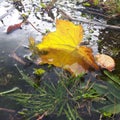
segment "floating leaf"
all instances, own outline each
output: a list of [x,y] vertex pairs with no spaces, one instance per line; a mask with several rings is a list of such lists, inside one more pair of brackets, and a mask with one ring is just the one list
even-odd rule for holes
[[98,65],[102,68],[104,68],[110,71],[113,71],[115,68],[115,63],[114,59],[107,55],[103,54],[98,54],[94,56],[96,57],[95,58]]
[[[57,20],[56,23],[56,31],[54,32],[52,32],[43,37],[42,42],[36,45],[37,51],[37,52],[40,56],[42,62],[40,63],[45,63],[52,64],[58,67],[61,67],[68,70],[76,75],[80,74],[82,72],[86,72],[91,67],[95,69],[98,69],[98,67],[94,60],[94,57],[93,57],[91,48],[89,48],[85,46],[80,46],[80,42],[82,41],[83,35],[83,29],[81,25],[76,25],[71,22],[64,20]],[[45,54],[40,54],[42,53],[47,53]]]
[[20,23],[12,25],[10,25],[7,29],[7,34],[8,34],[18,29],[20,29],[22,24],[24,23],[22,22],[20,22]]

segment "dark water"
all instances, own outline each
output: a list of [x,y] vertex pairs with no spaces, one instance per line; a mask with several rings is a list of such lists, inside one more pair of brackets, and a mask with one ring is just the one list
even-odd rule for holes
[[[6,91],[11,89],[15,87],[18,87],[24,90],[26,89],[27,90],[25,82],[21,79],[21,76],[18,71],[16,67],[17,64],[19,68],[22,69],[24,68],[24,65],[18,62],[14,59],[12,57],[13,52],[14,52],[19,56],[22,58],[23,58],[23,56],[29,52],[26,48],[25,50],[24,47],[22,45],[26,44],[27,46],[28,33],[22,30],[22,31],[20,30],[16,31],[16,33],[7,34],[0,29],[0,92]],[[0,96],[0,119],[3,120],[11,120],[14,115],[16,114],[16,110],[19,110],[20,108],[20,106],[14,101],[2,96]],[[5,109],[7,110],[4,110]]]
[[107,29],[103,29],[105,30],[101,30],[101,32],[99,36],[99,37],[100,40],[98,44],[99,48],[98,49],[100,53],[103,53],[108,55],[114,58],[116,64],[116,68],[114,72],[114,74],[116,74],[120,76],[120,30],[115,30]]

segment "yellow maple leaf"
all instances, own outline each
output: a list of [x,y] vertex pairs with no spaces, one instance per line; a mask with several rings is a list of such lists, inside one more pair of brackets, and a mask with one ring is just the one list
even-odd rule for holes
[[80,72],[84,72],[88,70],[91,67],[95,69],[98,69],[98,67],[94,60],[94,57],[93,57],[91,48],[89,48],[85,46],[80,46],[80,42],[82,41],[83,35],[83,29],[81,25],[76,25],[69,21],[65,20],[57,20],[56,23],[56,31],[54,32],[49,33],[45,36],[43,37],[42,42],[36,45],[37,51],[40,56],[41,60],[41,63],[45,63],[52,64],[58,67],[61,67],[68,70],[76,75],[80,74]]

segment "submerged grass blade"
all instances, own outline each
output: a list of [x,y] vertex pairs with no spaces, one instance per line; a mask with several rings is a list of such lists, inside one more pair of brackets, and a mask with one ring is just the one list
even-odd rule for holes
[[36,84],[35,83],[32,79],[25,74],[22,72],[24,71],[22,71],[16,66],[19,72],[25,81],[29,84],[34,88],[38,88],[40,87]]
[[108,78],[109,78],[114,82],[118,84],[120,87],[120,79],[117,75],[113,75],[113,74],[105,70],[104,73],[104,74],[108,76]]
[[4,91],[5,92],[0,92],[0,96],[14,92],[21,89],[17,88],[19,87],[15,87],[10,90]]
[[109,104],[111,105],[107,105],[99,109],[99,111],[103,113],[104,115],[108,115],[106,114],[110,115],[120,113],[120,104]]
[[[14,90],[7,91],[0,93],[0,95],[4,95],[5,94],[15,100],[22,104],[27,110],[27,112],[23,112],[24,116],[28,117],[26,119],[30,118],[34,118],[36,113],[38,114],[42,114],[47,111],[48,116],[49,115],[53,114],[57,116],[66,115],[67,119],[70,120],[81,120],[79,112],[80,106],[81,106],[89,101],[89,102],[93,101],[97,102],[98,99],[103,98],[100,104],[105,105],[101,108],[95,108],[102,114],[110,115],[115,113],[116,114],[120,112],[120,101],[119,103],[120,97],[119,92],[120,94],[120,92],[119,88],[116,88],[116,84],[107,81],[106,80],[104,85],[103,83],[105,82],[94,82],[90,81],[90,83],[85,83],[87,82],[82,83],[81,78],[83,75],[79,76],[81,77],[73,78],[69,77],[69,78],[59,80],[55,85],[52,81],[47,83],[48,82],[44,81],[43,82],[41,86],[36,85],[34,81],[24,73],[17,68],[23,78],[30,86],[35,88],[32,93],[21,93],[23,92],[15,93],[10,93],[14,91]],[[116,107],[116,105],[119,106],[119,107]],[[98,98],[97,100],[94,98]],[[9,93],[11,94],[7,94],[8,92]],[[113,98],[114,96],[115,100]]]
[[73,113],[72,108],[70,108],[70,106],[67,102],[67,106],[68,112],[70,116],[71,120],[76,120],[76,119]]
[[108,86],[109,93],[110,93],[116,98],[114,99],[118,99],[120,102],[120,88],[117,88],[114,84],[108,83],[107,87]]
[[108,93],[108,87],[105,85],[100,84],[96,83],[95,83],[93,87],[99,95],[104,95]]

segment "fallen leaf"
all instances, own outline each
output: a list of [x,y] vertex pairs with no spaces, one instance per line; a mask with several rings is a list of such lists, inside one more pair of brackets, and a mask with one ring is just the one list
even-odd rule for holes
[[94,57],[92,53],[92,49],[85,46],[80,46],[81,41],[82,43],[83,35],[83,29],[81,25],[76,25],[66,20],[57,20],[56,23],[56,31],[54,32],[49,33],[45,36],[43,37],[42,42],[36,45],[36,48],[37,52],[40,56],[42,63],[45,63],[52,64],[58,67],[61,67],[68,70],[74,74],[77,75],[81,73],[82,72],[86,72],[90,68],[98,69],[98,65],[95,62]]
[[97,54],[96,56],[95,54],[96,63],[102,68],[104,68],[110,71],[113,71],[115,68],[115,62],[113,58],[107,55],[103,54]]
[[12,25],[10,25],[7,29],[7,34],[8,34],[18,29],[20,29],[22,24],[24,23],[22,22],[20,22],[20,23]]

